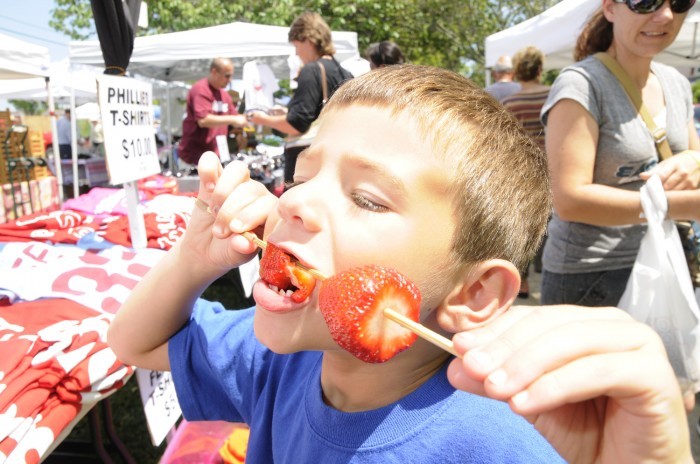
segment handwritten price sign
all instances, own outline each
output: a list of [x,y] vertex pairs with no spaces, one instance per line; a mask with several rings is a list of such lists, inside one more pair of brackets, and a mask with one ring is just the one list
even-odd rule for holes
[[143,406],[151,439],[154,446],[159,446],[181,415],[181,410],[177,399],[174,385],[170,373],[141,369],[137,369],[136,374]]
[[160,166],[157,155],[155,140],[154,117],[152,102],[152,84],[125,77],[102,75],[97,78],[100,110],[103,126],[105,152],[110,179],[110,183],[114,185],[137,180],[160,172]]

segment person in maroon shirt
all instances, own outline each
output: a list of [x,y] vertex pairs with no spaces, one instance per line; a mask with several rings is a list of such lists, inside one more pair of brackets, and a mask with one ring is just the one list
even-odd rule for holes
[[247,122],[244,115],[239,115],[230,96],[224,89],[229,83],[233,74],[233,62],[227,58],[216,58],[211,61],[209,75],[195,83],[190,90],[187,98],[186,117],[183,121],[182,135],[178,153],[179,158],[186,163],[196,166],[202,154],[206,151],[212,151],[218,154],[217,144],[216,140],[217,136],[227,136],[229,125],[240,127],[245,126]]

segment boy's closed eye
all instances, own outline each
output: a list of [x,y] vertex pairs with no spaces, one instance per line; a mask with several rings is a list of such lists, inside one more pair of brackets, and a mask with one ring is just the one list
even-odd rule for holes
[[350,196],[354,203],[360,208],[368,210],[374,212],[386,212],[391,210],[388,207],[378,203],[370,199],[366,196],[362,194],[357,192],[352,192]]
[[[375,200],[368,198],[367,195],[357,192],[351,192],[350,197],[355,204],[360,208],[374,212],[385,212],[390,210],[388,207],[379,203]],[[304,183],[304,181],[300,180],[294,180],[293,182],[289,182],[285,184],[285,191],[289,190],[295,187]]]

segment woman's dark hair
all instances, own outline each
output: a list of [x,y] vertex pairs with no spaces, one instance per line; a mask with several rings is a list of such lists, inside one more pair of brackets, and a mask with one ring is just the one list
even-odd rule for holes
[[574,52],[574,61],[580,61],[591,55],[608,49],[612,43],[613,37],[613,25],[604,16],[602,9],[598,9],[591,17],[578,37]]
[[405,64],[405,58],[398,45],[390,41],[381,41],[383,42],[373,43],[366,49],[365,54],[366,58],[377,67],[399,64]]

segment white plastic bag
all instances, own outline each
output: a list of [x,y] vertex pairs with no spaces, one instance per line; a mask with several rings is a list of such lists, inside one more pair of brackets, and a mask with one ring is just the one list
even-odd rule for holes
[[667,218],[668,205],[660,178],[654,174],[640,190],[642,207],[648,223],[648,229],[643,239],[627,286],[618,306],[639,321],[647,324],[654,328],[663,340],[668,356],[684,393],[700,391],[700,312],[677,229],[673,221]]

